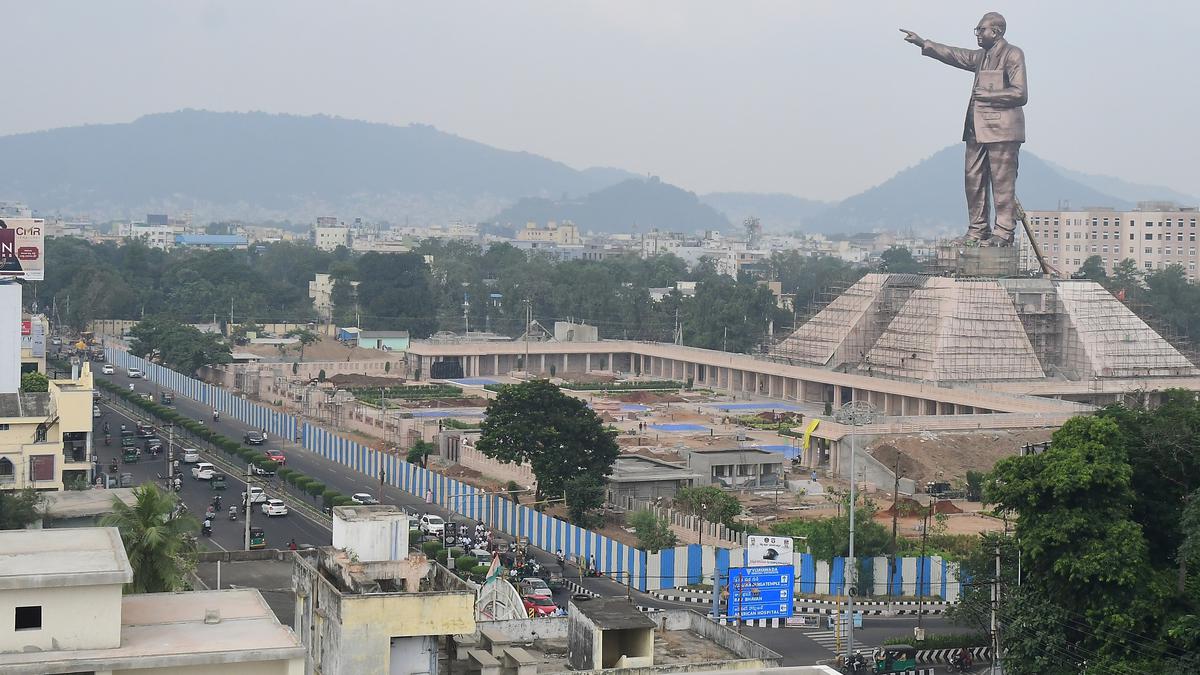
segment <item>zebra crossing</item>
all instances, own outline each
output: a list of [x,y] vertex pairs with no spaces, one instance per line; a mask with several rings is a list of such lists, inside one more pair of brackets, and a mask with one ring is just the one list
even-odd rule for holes
[[[836,653],[845,649],[846,639],[844,631],[840,642],[837,636],[837,632],[833,630],[803,630],[802,634],[816,642],[830,651]],[[856,651],[869,652],[874,649],[874,646],[860,643],[856,639],[855,646]]]

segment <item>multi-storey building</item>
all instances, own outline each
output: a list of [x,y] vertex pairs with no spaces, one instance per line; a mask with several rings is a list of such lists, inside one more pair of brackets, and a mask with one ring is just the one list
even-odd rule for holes
[[39,490],[63,490],[66,484],[76,480],[93,481],[95,470],[91,460],[93,415],[93,381],[89,366],[85,361],[77,379],[52,379],[46,392],[0,393],[0,490],[32,488]]
[[351,229],[347,227],[337,226],[325,226],[319,225],[313,229],[313,241],[316,248],[325,251],[333,251],[339,246],[344,246],[349,248],[351,244]]
[[[1196,207],[1182,207],[1170,202],[1139,202],[1138,207],[1130,212],[1103,208],[1075,211],[1028,211],[1031,228],[1044,257],[1060,272],[1069,274],[1077,272],[1087,258],[1097,255],[1110,274],[1123,259],[1131,259],[1141,271],[1161,270],[1171,265],[1181,265],[1189,280],[1196,280],[1197,271],[1197,219],[1200,214]],[[1026,255],[1032,257],[1032,252],[1027,250]]]
[[577,226],[569,220],[559,223],[550,220],[544,229],[533,222],[528,222],[524,228],[518,230],[516,234],[516,241],[527,242],[552,243],[562,246],[580,245],[583,243]]

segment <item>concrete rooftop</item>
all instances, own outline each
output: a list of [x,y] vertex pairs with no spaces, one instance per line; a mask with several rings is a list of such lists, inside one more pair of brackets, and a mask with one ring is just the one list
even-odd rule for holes
[[132,493],[134,488],[115,488],[114,489],[44,492],[43,496],[45,500],[44,512],[47,519],[63,519],[111,513],[114,497],[131,507],[137,502]]
[[[239,663],[304,658],[303,647],[294,633],[278,622],[259,593],[254,590],[233,590],[129,595],[122,599],[121,646],[114,649],[70,650],[0,655],[0,672],[17,674],[55,672],[70,672],[120,670],[131,668],[177,668],[192,665]],[[219,622],[206,624],[205,617],[209,610],[218,612]]]
[[87,527],[82,528],[0,531],[0,589],[15,589],[69,587],[129,583],[133,576],[118,530],[114,528]]
[[614,597],[612,598],[594,598],[580,602],[572,602],[570,606],[588,618],[593,624],[602,629],[654,628],[656,624],[625,597]]

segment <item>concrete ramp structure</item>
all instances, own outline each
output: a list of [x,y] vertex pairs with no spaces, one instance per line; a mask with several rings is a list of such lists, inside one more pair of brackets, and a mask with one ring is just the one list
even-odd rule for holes
[[866,374],[936,382],[957,382],[1042,379],[1045,375],[1008,292],[996,281],[930,277],[923,287],[914,291],[860,364],[859,371]]
[[864,276],[781,342],[772,350],[773,354],[791,362],[833,368],[847,361],[857,362],[863,356],[858,352],[878,336],[862,335],[870,330],[880,295],[890,274],[871,273]]
[[1073,371],[1081,378],[1131,378],[1196,376],[1200,371],[1171,345],[1104,288],[1092,281],[1065,281],[1056,283],[1066,325],[1063,340],[1064,366]]

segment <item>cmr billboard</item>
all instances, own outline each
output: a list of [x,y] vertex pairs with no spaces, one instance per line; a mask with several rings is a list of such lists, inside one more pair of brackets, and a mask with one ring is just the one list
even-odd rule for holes
[[0,279],[8,279],[17,278],[31,280],[44,280],[44,219],[12,218],[0,218]]
[[794,540],[789,537],[750,535],[747,540],[746,557],[746,565],[752,567],[778,565],[791,565],[793,561]]

